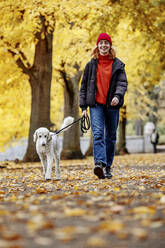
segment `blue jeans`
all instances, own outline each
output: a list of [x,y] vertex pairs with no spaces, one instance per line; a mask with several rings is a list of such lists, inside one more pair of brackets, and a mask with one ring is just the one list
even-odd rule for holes
[[93,136],[93,148],[94,162],[96,165],[99,161],[105,164],[105,166],[110,167],[112,165],[115,153],[116,140],[116,136],[119,118],[119,109],[115,109],[111,107],[107,107],[103,105],[99,105],[90,108],[90,112],[91,124]]

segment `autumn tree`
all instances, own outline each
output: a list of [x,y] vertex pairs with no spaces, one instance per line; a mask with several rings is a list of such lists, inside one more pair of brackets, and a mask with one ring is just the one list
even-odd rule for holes
[[[69,77],[64,68],[64,64],[63,63],[62,69],[59,71],[64,82],[64,117],[71,116],[73,116],[76,121],[79,117],[79,113],[78,106],[79,105],[78,96],[79,83],[82,72],[81,72],[79,67],[76,63],[75,66],[74,66],[77,72],[75,73],[73,77]],[[63,148],[62,155],[61,153],[61,158],[64,159],[83,158],[82,151],[81,153],[80,146],[80,129],[78,124],[75,124],[69,131],[64,133]]]
[[[57,99],[58,104],[61,102],[62,94],[58,95],[55,86],[58,80],[57,71],[62,70],[67,76],[68,82],[75,77],[78,72],[74,66],[78,65],[79,69],[82,73],[86,63],[90,58],[90,53],[100,32],[107,32],[112,36],[113,44],[117,49],[117,56],[123,60],[126,65],[126,70],[129,82],[128,93],[126,97],[127,113],[127,118],[143,119],[153,104],[153,99],[149,98],[147,93],[153,89],[159,82],[164,71],[164,31],[163,27],[164,13],[164,2],[162,1],[124,0],[119,1],[111,0],[89,0],[88,3],[84,0],[77,0],[60,1],[50,0],[46,1],[18,0],[17,2],[10,0],[6,1],[0,0],[1,26],[0,48],[1,82],[1,95],[0,102],[1,108],[0,112],[2,116],[1,121],[1,130],[7,130],[3,118],[6,122],[9,130],[5,137],[1,137],[0,141],[2,145],[15,138],[26,137],[29,126],[28,121],[30,109],[30,98],[31,82],[36,78],[33,89],[39,87],[38,95],[44,94],[41,100],[47,96],[48,102],[43,104],[43,106],[34,104],[33,109],[38,108],[37,115],[43,116],[41,124],[48,127],[51,125],[50,116],[50,111],[53,120],[56,113],[56,120],[61,119],[63,111],[62,106],[58,115],[56,109],[50,110],[50,84],[44,80],[46,76],[49,82],[52,71],[51,55],[53,42],[53,89],[55,93],[51,92],[51,99]],[[33,116],[35,124],[31,124],[35,129],[39,124],[39,120],[32,110],[31,116]],[[32,129],[30,128],[29,136],[30,138],[29,144],[32,142]],[[46,83],[42,85],[41,80],[41,76]],[[43,112],[47,107],[47,117]],[[34,152],[34,144],[31,143],[31,147]],[[71,96],[69,102],[74,101]],[[45,84],[49,84],[46,90]],[[54,41],[52,39],[54,34]],[[63,66],[62,62],[66,64]]]
[[[36,153],[33,140],[33,136],[34,132],[38,127],[43,126],[49,129],[51,125],[50,116],[50,94],[52,74],[52,52],[53,36],[53,32],[54,28],[51,29],[51,31],[48,31],[49,24],[46,24],[46,20],[44,16],[40,16],[41,24],[41,31],[37,32],[35,36],[38,40],[36,45],[33,65],[31,67],[27,72],[22,70],[29,75],[29,80],[32,92],[32,105],[30,121],[30,127],[28,145],[27,151],[24,158],[24,161],[33,161],[37,159]],[[44,38],[41,38],[43,34]],[[21,67],[22,64],[19,65]]]
[[[150,108],[154,103],[147,93],[154,85],[159,83],[164,71],[164,65],[163,61],[164,53],[164,33],[162,28],[164,16],[162,9],[165,4],[161,1],[141,1],[131,0],[129,3],[125,0],[119,1],[103,1],[103,5],[97,6],[98,1],[96,1],[94,7],[91,0],[89,4],[92,10],[90,15],[88,11],[84,17],[84,12],[80,13],[78,9],[74,8],[76,14],[71,13],[72,16],[78,14],[82,19],[82,27],[89,32],[89,44],[94,43],[99,32],[107,32],[111,34],[115,45],[119,48],[117,52],[117,56],[121,57],[127,65],[129,83],[128,96],[125,101],[130,105],[127,108],[128,116],[137,116],[134,118],[139,118],[140,114],[144,118],[147,114]],[[126,151],[125,140],[126,128],[126,119],[127,113],[125,113],[123,118],[120,118],[124,121],[119,123],[119,137],[123,137],[119,141],[123,150]],[[137,91],[139,96],[137,104],[137,97],[136,99]],[[92,22],[88,23],[92,15]],[[157,65],[157,70],[154,70],[155,65]],[[135,44],[137,44],[137,48],[135,50]],[[120,34],[124,32],[124,36]],[[104,13],[104,16],[100,13]]]
[[[165,45],[163,24],[164,22],[164,13],[165,5],[164,1],[148,1],[139,0],[141,1],[131,0],[132,1],[121,0],[120,3],[117,1],[109,1],[109,5],[113,2],[115,6],[116,15],[120,15],[121,20],[118,29],[119,37],[118,34],[115,38],[116,43],[120,44],[118,51],[120,55],[126,63],[126,66],[129,84],[128,91],[128,97],[126,98],[127,106],[127,113],[129,118],[137,119],[141,122],[147,117],[149,113],[155,116],[154,109],[156,103],[152,97],[148,93],[154,90],[155,85],[158,85],[163,76],[165,66],[164,61],[164,57]],[[120,137],[124,137],[125,130],[120,127],[118,131],[123,130],[123,134],[119,134],[119,142],[122,148],[122,138],[120,141]],[[123,125],[120,121],[119,127]]]
[[[105,1],[101,2],[99,0],[95,1],[89,1],[89,5],[86,6],[86,1],[69,1],[65,2],[57,1],[35,1],[35,7],[33,1],[29,0],[24,5],[24,1],[15,3],[9,1],[6,5],[5,1],[0,2],[3,8],[1,13],[3,17],[2,23],[3,29],[3,33],[1,41],[4,48],[4,45],[6,49],[13,57],[18,67],[21,68],[24,74],[28,75],[32,93],[32,102],[31,117],[28,149],[24,159],[27,160],[36,155],[34,145],[32,141],[32,134],[37,127],[43,125],[49,127],[51,126],[50,117],[50,82],[47,88],[44,83],[39,90],[39,95],[42,95],[40,103],[47,96],[48,101],[44,102],[45,110],[47,105],[47,111],[44,110],[47,115],[42,113],[42,122],[36,118],[41,118],[41,103],[38,107],[35,101],[36,96],[34,96],[34,91],[36,94],[36,88],[43,83],[36,83],[37,86],[34,86],[34,80],[39,82],[43,76],[47,74],[46,78],[50,81],[52,69],[51,58],[52,54],[52,38],[55,24],[55,18],[61,25],[63,31],[64,28],[72,31],[72,37],[73,35],[73,31],[72,26],[74,26],[75,33],[79,27],[78,36],[80,29],[84,30],[83,32],[87,38],[81,37],[86,43],[86,47],[82,46],[82,44],[76,48],[76,53],[79,53],[79,61],[72,61],[72,63],[66,63],[71,69],[76,64],[82,69],[80,60],[87,58],[88,57],[83,55],[88,51],[87,44],[91,41],[94,34],[91,30],[97,22],[99,17],[101,17],[104,10],[105,14],[105,17],[95,31],[96,32],[100,31],[100,27],[104,24],[105,18],[109,21],[109,8],[105,5]],[[11,36],[7,36],[7,31],[5,31],[7,26],[6,21],[6,16],[14,16],[14,21],[7,22],[10,32],[12,28]],[[44,48],[47,53],[48,44],[44,42],[49,40],[49,45],[49,56],[48,63],[44,63],[42,58],[46,58],[46,54],[44,55]],[[33,51],[29,57],[29,50]],[[39,70],[39,63],[40,65],[42,59],[42,64]],[[75,77],[72,73],[72,79]],[[93,16],[94,18],[94,22],[92,22]],[[76,45],[72,44],[72,48]],[[81,45],[83,49],[79,49]],[[38,81],[36,76],[39,76]],[[24,31],[22,35],[22,30]],[[78,86],[79,81],[77,81]]]
[[[10,53],[17,65],[21,69],[24,74],[28,75],[32,95],[31,100],[31,105],[30,126],[27,151],[24,157],[24,161],[33,161],[38,160],[33,139],[33,134],[36,129],[43,126],[50,128],[51,124],[50,117],[50,94],[52,74],[52,56],[53,34],[55,24],[54,9],[48,10],[49,6],[42,4],[38,1],[36,1],[36,10],[34,10],[34,6],[32,1],[28,1],[24,6],[24,2],[10,3],[1,2],[2,11],[1,15],[4,16],[3,21],[3,26],[1,36],[1,43],[8,53]],[[29,46],[28,41],[33,46],[34,56],[32,61],[29,60],[26,54],[26,50]],[[9,15],[9,20],[5,17]],[[40,7],[38,11],[37,7]],[[21,32],[23,27],[23,33]]]

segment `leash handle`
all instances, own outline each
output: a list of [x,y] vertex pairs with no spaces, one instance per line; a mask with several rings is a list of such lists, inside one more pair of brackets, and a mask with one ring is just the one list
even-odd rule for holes
[[90,120],[88,115],[84,116],[86,115],[82,116],[81,121],[81,129],[82,133],[86,133],[90,128]]

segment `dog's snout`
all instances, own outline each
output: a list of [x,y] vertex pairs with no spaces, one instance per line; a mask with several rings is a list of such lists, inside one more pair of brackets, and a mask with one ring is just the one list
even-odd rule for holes
[[42,146],[45,146],[47,144],[43,143],[42,142]]

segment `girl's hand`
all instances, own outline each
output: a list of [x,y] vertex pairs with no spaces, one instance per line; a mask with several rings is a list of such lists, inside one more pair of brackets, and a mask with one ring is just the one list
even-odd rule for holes
[[113,106],[115,106],[119,103],[119,99],[116,97],[114,97],[111,102],[112,107]]
[[87,116],[87,110],[85,110],[82,112],[82,116],[88,117]]

